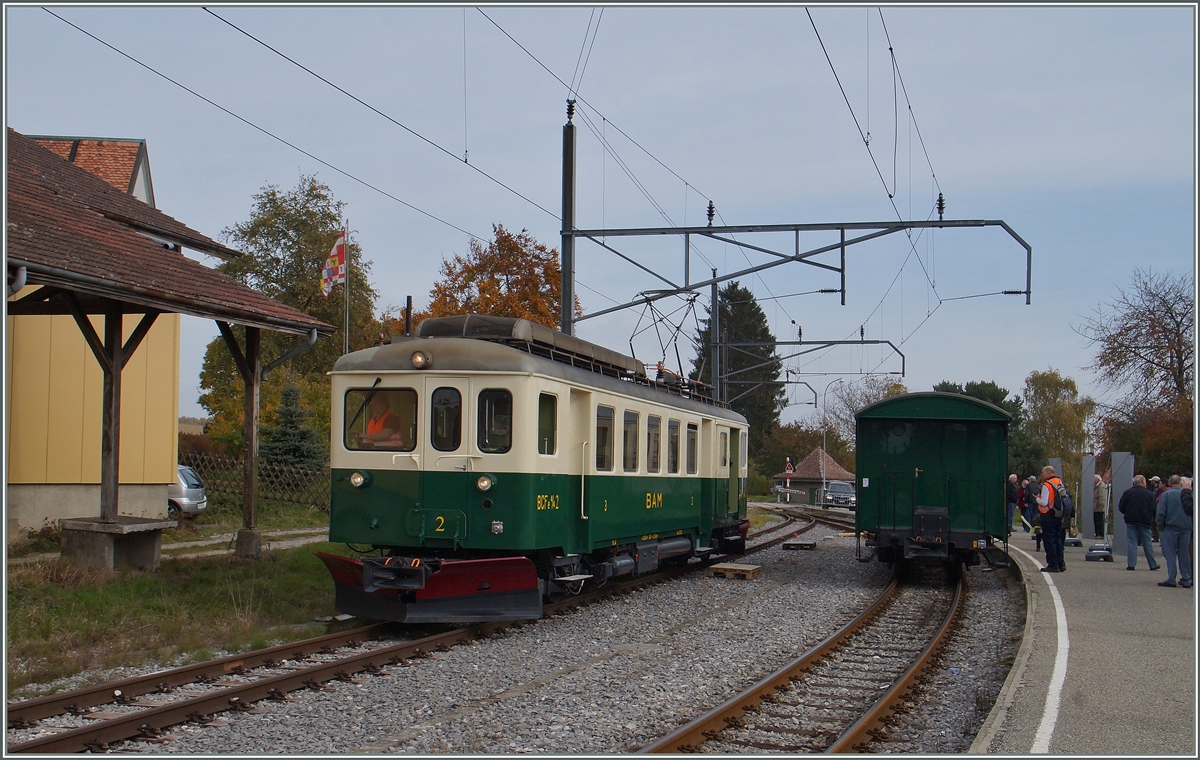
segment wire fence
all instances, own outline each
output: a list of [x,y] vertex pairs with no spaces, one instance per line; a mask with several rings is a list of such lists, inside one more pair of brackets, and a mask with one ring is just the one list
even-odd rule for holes
[[[328,512],[330,500],[330,468],[311,469],[260,462],[258,467],[259,499],[263,501],[272,501],[305,506]],[[188,466],[196,471],[204,485],[209,498],[220,495],[242,501],[244,466],[242,458],[209,453],[180,451],[179,464]]]

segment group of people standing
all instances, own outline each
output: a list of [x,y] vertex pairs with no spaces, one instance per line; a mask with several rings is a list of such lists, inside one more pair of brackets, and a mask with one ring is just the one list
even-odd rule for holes
[[[1153,542],[1160,541],[1169,577],[1158,586],[1191,588],[1193,583],[1192,560],[1193,498],[1191,473],[1183,475],[1172,475],[1165,484],[1156,476],[1151,479],[1152,491],[1143,475],[1135,475],[1132,487],[1121,495],[1117,510],[1124,516],[1127,532],[1127,570],[1136,570],[1138,548],[1142,547],[1151,571],[1162,569],[1154,555]],[[1006,484],[1009,535],[1015,515],[1019,510],[1025,532],[1037,529],[1046,552],[1046,565],[1041,572],[1056,573],[1065,572],[1064,546],[1066,533],[1071,521],[1069,517],[1055,514],[1059,488],[1063,485],[1052,466],[1045,466],[1040,476],[1032,476],[1019,482],[1013,473]],[[1108,490],[1102,476],[1095,475],[1092,511],[1095,538],[1103,540],[1106,536],[1105,524],[1108,514]]]
[[1151,571],[1160,569],[1153,550],[1151,530],[1157,528],[1169,577],[1158,586],[1191,588],[1193,583],[1191,546],[1193,522],[1193,503],[1192,480],[1190,473],[1186,475],[1172,475],[1164,485],[1157,476],[1151,479],[1157,490],[1151,491],[1143,474],[1135,476],[1132,487],[1122,494],[1118,506],[1127,526],[1127,570],[1136,570],[1138,546],[1142,546]]

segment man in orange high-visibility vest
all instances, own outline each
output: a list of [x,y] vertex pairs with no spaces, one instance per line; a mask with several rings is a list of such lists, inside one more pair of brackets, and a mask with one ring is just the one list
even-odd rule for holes
[[1042,572],[1065,572],[1063,524],[1061,518],[1055,516],[1054,511],[1056,494],[1055,487],[1062,484],[1052,466],[1047,465],[1043,468],[1041,476],[1042,488],[1037,500],[1042,538],[1046,553],[1046,567],[1041,568]]

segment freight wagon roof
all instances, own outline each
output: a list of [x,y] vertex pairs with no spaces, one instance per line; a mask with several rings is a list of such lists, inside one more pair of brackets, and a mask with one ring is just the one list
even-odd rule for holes
[[920,419],[1011,422],[1011,415],[1005,410],[990,403],[971,397],[953,393],[931,392],[917,392],[885,399],[862,408],[855,413],[856,420],[873,419]]
[[[403,372],[410,373],[491,372],[540,375],[686,410],[746,425],[746,418],[732,410],[682,397],[638,383],[619,379],[525,352],[516,348],[479,339],[428,337],[393,337],[392,343],[345,354],[335,364],[332,372]],[[410,358],[417,349],[425,352],[431,359],[428,369],[416,370]]]

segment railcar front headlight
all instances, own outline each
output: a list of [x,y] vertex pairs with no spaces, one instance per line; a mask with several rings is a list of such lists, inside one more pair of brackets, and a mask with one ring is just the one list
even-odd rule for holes
[[482,475],[478,477],[476,484],[478,489],[483,492],[489,491],[495,483],[495,479],[489,475]]
[[361,472],[355,471],[348,478],[351,485],[356,488],[362,488],[369,485],[370,479],[369,474]]
[[410,358],[413,366],[417,369],[424,369],[431,366],[432,359],[430,355],[423,351],[415,351]]

